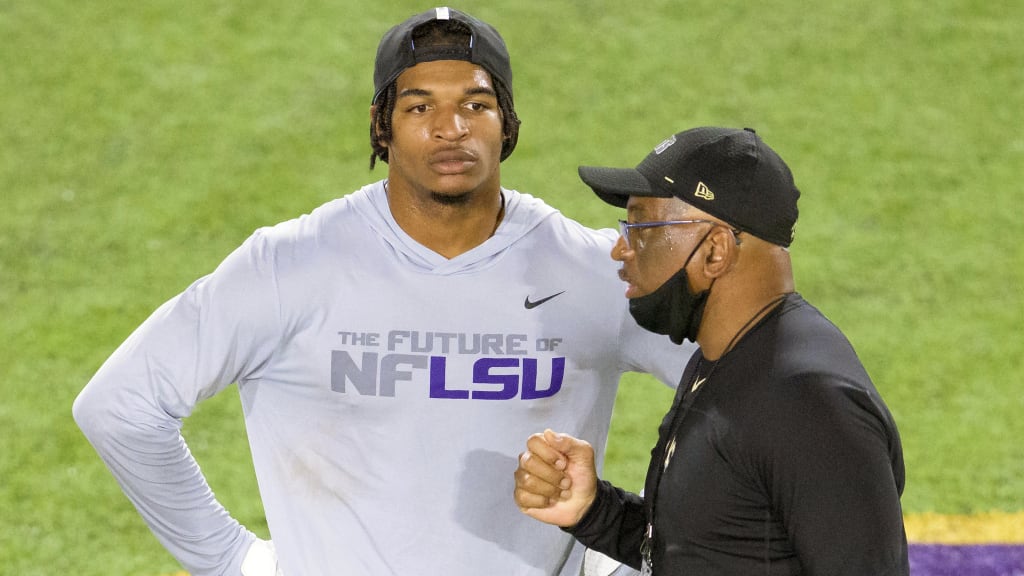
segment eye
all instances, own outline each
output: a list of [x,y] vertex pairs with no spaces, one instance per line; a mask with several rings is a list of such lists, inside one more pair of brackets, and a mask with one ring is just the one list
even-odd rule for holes
[[427,112],[429,108],[427,104],[417,104],[407,108],[407,112],[414,114],[422,114]]
[[484,111],[490,108],[488,105],[482,102],[473,101],[467,103],[466,106],[469,109],[475,112],[479,112]]

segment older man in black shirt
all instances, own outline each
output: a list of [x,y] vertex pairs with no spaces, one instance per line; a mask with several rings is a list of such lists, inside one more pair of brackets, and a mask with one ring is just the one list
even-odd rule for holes
[[681,132],[664,141],[634,169],[580,167],[581,178],[605,201],[628,210],[611,257],[621,262],[632,314],[642,326],[681,342],[685,337],[701,345],[683,375],[673,405],[660,426],[645,485],[645,497],[631,494],[597,479],[590,445],[550,430],[530,437],[516,473],[516,502],[527,515],[565,528],[584,544],[648,574],[889,575],[909,575],[907,545],[900,502],[905,476],[900,437],[891,415],[847,339],[840,330],[795,291],[789,251],[797,216],[798,192],[788,166],[753,131],[706,127]]

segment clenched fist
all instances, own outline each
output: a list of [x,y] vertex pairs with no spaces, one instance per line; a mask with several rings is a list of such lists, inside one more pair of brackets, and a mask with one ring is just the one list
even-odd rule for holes
[[515,472],[515,484],[514,497],[517,504],[524,513],[538,520],[562,527],[574,526],[579,522],[595,499],[597,479],[593,448],[588,442],[566,435],[547,430],[542,434],[533,434],[527,441],[527,450],[520,455],[518,468]]

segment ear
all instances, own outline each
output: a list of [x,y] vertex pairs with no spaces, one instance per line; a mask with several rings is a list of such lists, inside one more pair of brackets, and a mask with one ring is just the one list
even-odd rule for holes
[[705,253],[704,266],[705,273],[708,277],[717,278],[726,274],[733,266],[738,255],[738,247],[734,233],[727,226],[716,226],[709,235],[705,242],[707,248]]

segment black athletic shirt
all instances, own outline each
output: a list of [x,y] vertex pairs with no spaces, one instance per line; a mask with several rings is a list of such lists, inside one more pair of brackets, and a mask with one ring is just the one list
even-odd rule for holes
[[[900,501],[905,479],[901,443],[895,422],[848,341],[819,311],[794,292],[760,321],[715,365],[696,352],[683,375],[673,405],[660,426],[645,485],[646,500],[601,481],[595,503],[571,533],[584,544],[636,568],[640,567],[640,549],[648,519],[653,515],[652,562],[655,575],[908,575],[910,569]],[[693,383],[708,378],[693,392]]]

